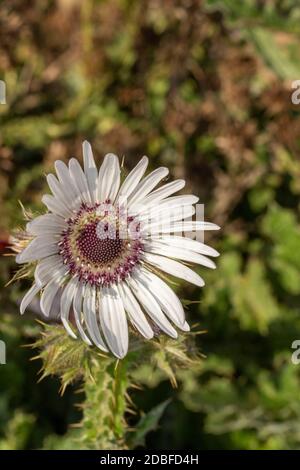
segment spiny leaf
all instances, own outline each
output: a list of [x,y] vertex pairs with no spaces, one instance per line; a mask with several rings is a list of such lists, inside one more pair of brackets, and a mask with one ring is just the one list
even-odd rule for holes
[[137,424],[134,430],[128,439],[128,441],[130,448],[134,448],[138,446],[145,446],[145,441],[146,435],[150,432],[156,429],[161,418],[166,408],[171,400],[169,399],[152,408],[148,413],[143,414],[143,415]]

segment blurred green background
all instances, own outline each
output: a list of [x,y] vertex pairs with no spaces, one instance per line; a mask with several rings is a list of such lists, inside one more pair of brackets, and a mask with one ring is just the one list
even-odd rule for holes
[[[205,206],[205,218],[222,226],[222,230],[206,240],[221,252],[216,272],[201,271],[207,285],[203,290],[185,285],[177,292],[181,298],[199,302],[189,304],[187,314],[190,322],[199,324],[207,333],[198,337],[198,347],[206,357],[195,368],[177,371],[179,386],[175,390],[162,374],[146,365],[137,368],[136,377],[144,386],[144,391],[134,391],[131,396],[139,408],[146,411],[172,396],[156,430],[146,438],[146,447],[165,449],[300,449],[300,367],[291,363],[291,343],[300,337],[300,233],[299,217],[300,175],[300,107],[291,103],[291,82],[300,78],[300,6],[298,0],[209,0],[84,0],[0,0],[0,77],[7,85],[7,105],[0,105],[0,247],[3,253],[10,231],[23,222],[19,201],[32,210],[41,210],[41,194],[46,190],[44,174],[52,170],[55,159],[81,158],[81,143],[85,138],[91,141],[98,164],[105,153],[112,152],[125,157],[126,166],[131,169],[143,154],[148,154],[152,167],[163,164],[170,167],[172,177],[187,179],[187,190],[199,195]],[[80,420],[80,411],[75,405],[83,398],[71,387],[60,397],[58,380],[49,378],[37,384],[39,361],[29,361],[37,352],[21,346],[34,342],[40,329],[29,312],[21,319],[18,313],[18,301],[30,284],[26,281],[4,287],[16,270],[13,257],[1,257],[0,272],[0,338],[7,343],[7,365],[0,365],[0,449],[47,448],[68,447],[68,426]]]

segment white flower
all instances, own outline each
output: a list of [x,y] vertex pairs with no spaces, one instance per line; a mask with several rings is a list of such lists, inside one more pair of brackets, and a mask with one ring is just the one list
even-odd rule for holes
[[53,195],[44,195],[42,199],[48,210],[46,214],[39,216],[27,224],[26,230],[34,238],[16,258],[17,263],[36,262],[35,282],[22,301],[20,309],[22,314],[35,295],[41,291],[40,306],[44,315],[49,316],[53,308],[57,308],[57,298],[60,298],[60,318],[68,333],[76,339],[75,324],[80,337],[89,344],[93,343],[104,352],[110,351],[119,358],[125,357],[128,349],[128,321],[146,339],[152,338],[155,329],[176,339],[178,330],[189,331],[181,302],[166,282],[160,277],[160,273],[176,276],[199,286],[205,285],[203,279],[186,265],[179,261],[196,263],[212,268],[216,266],[207,256],[219,256],[215,250],[201,242],[182,236],[180,232],[188,230],[216,230],[218,226],[206,222],[187,220],[196,212],[193,206],[199,199],[193,195],[171,196],[185,186],[183,179],[171,182],[154,189],[168,174],[168,168],[158,168],[143,179],[148,163],[147,157],[143,157],[120,185],[120,162],[115,154],[107,154],[98,174],[90,145],[86,140],[83,144],[84,172],[76,159],[71,159],[68,167],[61,161],[55,162],[56,176],[49,174],[46,178]]

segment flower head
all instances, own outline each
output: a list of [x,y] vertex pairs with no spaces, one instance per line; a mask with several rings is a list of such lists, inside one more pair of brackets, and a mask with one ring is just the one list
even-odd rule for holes
[[220,227],[203,221],[191,221],[198,198],[192,195],[172,196],[186,185],[182,179],[156,187],[168,176],[168,168],[159,168],[144,177],[148,163],[147,157],[143,157],[121,184],[119,160],[113,153],[106,155],[98,173],[90,145],[86,140],[83,144],[84,171],[76,159],[71,159],[67,167],[61,160],[55,163],[57,177],[49,173],[46,179],[53,195],[44,195],[42,200],[49,211],[27,223],[26,229],[31,238],[30,243],[15,257],[18,263],[36,263],[34,284],[23,299],[20,308],[22,314],[35,295],[41,292],[40,307],[45,316],[49,316],[59,300],[59,314],[63,324],[70,335],[76,339],[78,333],[85,342],[95,345],[105,352],[110,351],[119,358],[125,357],[128,349],[128,321],[145,338],[150,340],[158,330],[176,339],[178,330],[189,331],[182,304],[171,288],[162,278],[167,275],[176,276],[199,286],[205,285],[203,279],[185,264],[196,263],[212,268],[216,266],[207,256],[218,256],[217,252],[200,241],[183,236],[181,232],[213,230]]

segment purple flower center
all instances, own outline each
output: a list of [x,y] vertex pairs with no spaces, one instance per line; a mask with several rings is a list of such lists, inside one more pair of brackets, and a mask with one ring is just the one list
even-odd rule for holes
[[[118,231],[114,230],[114,233],[110,234],[109,227],[104,227],[100,234],[98,229],[97,231],[97,226],[99,226],[99,222],[95,221],[87,224],[82,230],[77,240],[78,252],[89,262],[103,266],[113,262],[120,257],[124,249],[124,241],[119,238]],[[107,232],[107,235],[104,233]]]
[[140,234],[138,221],[131,217],[127,217],[119,208],[114,211],[103,209],[100,204],[92,205],[82,204],[77,213],[68,220],[68,227],[62,234],[59,243],[59,252],[63,259],[64,264],[69,267],[69,273],[78,277],[80,281],[98,286],[116,283],[130,275],[140,258],[143,247]]

